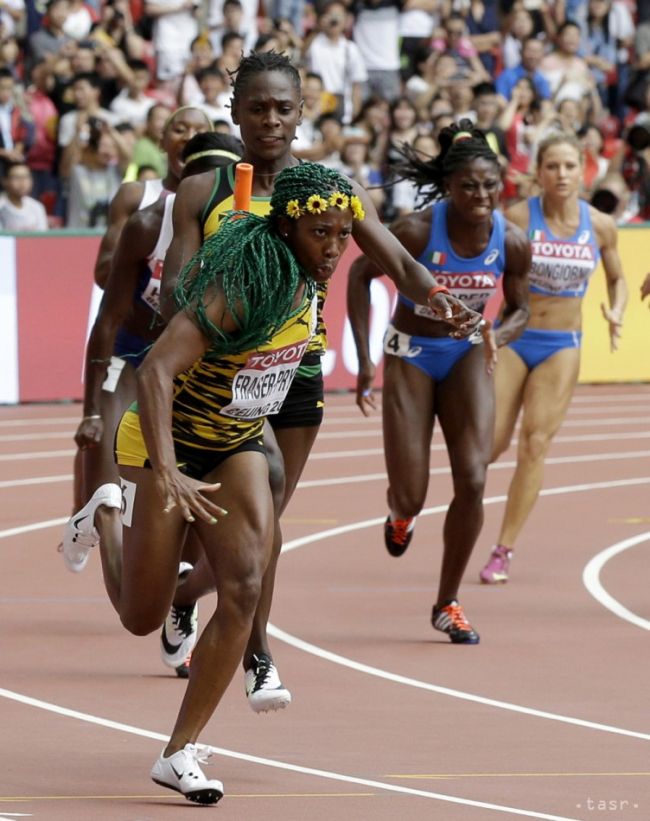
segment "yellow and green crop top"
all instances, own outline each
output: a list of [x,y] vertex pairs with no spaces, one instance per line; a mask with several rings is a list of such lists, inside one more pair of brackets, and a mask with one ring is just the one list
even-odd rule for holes
[[[220,223],[224,216],[234,208],[233,197],[235,177],[235,163],[214,169],[215,178],[212,190],[201,217],[203,236],[204,241],[217,231]],[[316,330],[306,352],[323,355],[327,348],[327,334],[323,314],[323,308],[327,294],[328,284],[324,283],[317,286],[317,303],[318,301]],[[250,212],[259,216],[267,216],[270,212],[270,197],[251,197]]]

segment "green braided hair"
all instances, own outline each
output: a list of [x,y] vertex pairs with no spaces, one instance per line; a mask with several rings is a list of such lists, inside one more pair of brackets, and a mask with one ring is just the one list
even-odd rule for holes
[[[351,198],[352,188],[347,180],[335,171],[314,163],[302,163],[283,170],[277,177],[271,199],[271,213],[265,218],[245,212],[231,212],[222,222],[219,228],[201,247],[181,272],[175,292],[176,306],[193,316],[198,326],[211,342],[210,358],[255,348],[267,342],[295,311],[291,308],[299,285],[305,282],[307,300],[315,294],[315,283],[301,269],[289,246],[279,234],[277,216],[287,215],[287,206],[293,199],[305,204],[314,193],[328,198],[337,191]],[[236,333],[227,333],[210,321],[206,313],[206,307],[216,288],[224,292],[227,307],[239,328]]]

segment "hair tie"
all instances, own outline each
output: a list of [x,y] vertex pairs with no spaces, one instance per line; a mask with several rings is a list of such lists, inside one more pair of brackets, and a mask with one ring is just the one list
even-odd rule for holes
[[192,162],[198,159],[209,156],[218,156],[230,159],[236,162],[242,158],[238,155],[229,151],[221,149],[210,149],[194,153],[185,159],[185,165],[188,165]]
[[452,144],[463,140],[472,139],[473,135],[467,131],[459,131],[452,139]]

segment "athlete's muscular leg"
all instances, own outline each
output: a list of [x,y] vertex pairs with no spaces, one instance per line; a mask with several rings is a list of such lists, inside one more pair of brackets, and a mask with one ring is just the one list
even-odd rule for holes
[[516,352],[505,346],[498,351],[498,359],[494,374],[495,402],[495,423],[494,442],[490,461],[495,462],[510,445],[515,426],[523,400],[523,396],[526,380],[528,376],[528,369],[526,365]]
[[483,523],[483,497],[487,468],[492,450],[494,426],[494,391],[491,377],[487,376],[482,346],[476,346],[456,364],[447,378],[437,384],[436,411],[445,436],[450,460],[454,489],[454,495],[446,516],[443,533],[444,551],[437,600],[438,605],[458,597],[458,590],[467,564]]
[[[103,423],[103,432],[102,439],[96,447],[83,450],[83,484],[84,504],[88,501],[96,489],[104,483],[113,483],[120,484],[119,474],[114,455],[114,445],[115,433],[124,412],[136,398],[135,369],[126,362],[119,375],[114,392],[102,389],[100,409]],[[95,526],[100,536],[100,542],[104,548],[101,552],[102,568],[106,590],[115,607],[118,598],[121,575],[121,562],[122,526],[119,510],[100,506],[95,515]]]
[[578,376],[580,353],[578,349],[565,349],[558,352],[532,370],[526,383],[523,400],[523,413],[517,455],[517,465],[510,484],[505,511],[498,542],[512,548],[536,501],[542,484],[544,459],[553,438],[562,423],[569,405]]
[[428,375],[415,366],[396,356],[388,355],[385,360],[383,393],[382,391],[384,449],[389,483],[387,498],[389,508],[398,519],[416,516],[423,507],[429,482],[430,446],[434,423],[434,383]]
[[204,479],[210,482],[222,482],[222,488],[213,497],[230,512],[216,527],[199,521],[195,525],[203,543],[217,584],[218,595],[216,611],[208,622],[193,652],[189,682],[166,754],[171,754],[196,739],[213,712],[230,682],[241,659],[250,633],[253,618],[259,599],[264,571],[269,562],[273,531],[274,513],[265,456],[256,452],[246,452],[233,456]]

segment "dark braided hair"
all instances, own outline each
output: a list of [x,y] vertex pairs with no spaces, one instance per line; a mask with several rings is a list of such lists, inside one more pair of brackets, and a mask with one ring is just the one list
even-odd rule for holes
[[272,50],[267,52],[253,52],[241,60],[236,70],[229,72],[233,94],[233,103],[241,99],[243,92],[251,77],[264,72],[278,71],[287,75],[298,92],[301,96],[301,82],[299,73],[288,57]]
[[[188,312],[213,345],[207,356],[212,358],[254,348],[267,342],[295,311],[292,307],[296,291],[301,283],[305,283],[307,300],[315,294],[315,282],[304,274],[289,246],[280,236],[277,223],[279,216],[286,216],[288,203],[297,199],[302,205],[314,194],[327,196],[337,192],[350,196],[352,189],[348,181],[337,172],[315,163],[301,163],[284,170],[278,175],[271,199],[271,214],[267,217],[261,217],[245,212],[231,212],[222,222],[219,228],[201,247],[180,274],[175,294],[178,307]],[[225,296],[227,308],[237,323],[238,331],[232,335],[210,322],[205,309],[216,289],[222,290]]]
[[444,181],[457,170],[477,159],[484,159],[493,163],[499,168],[497,156],[490,147],[484,132],[467,119],[463,119],[458,123],[454,123],[442,129],[438,137],[440,151],[438,155],[428,160],[421,159],[411,145],[403,144],[401,152],[406,161],[399,164],[396,169],[400,179],[412,180],[421,190],[421,201],[423,206],[446,196]]

